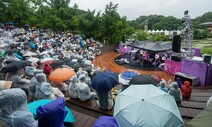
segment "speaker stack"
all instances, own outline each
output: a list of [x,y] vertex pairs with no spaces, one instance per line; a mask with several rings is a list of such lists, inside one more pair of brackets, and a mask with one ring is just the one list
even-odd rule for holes
[[180,52],[181,52],[181,36],[179,35],[174,35],[172,42],[172,51],[175,53],[171,56],[171,60],[179,62],[182,60]]

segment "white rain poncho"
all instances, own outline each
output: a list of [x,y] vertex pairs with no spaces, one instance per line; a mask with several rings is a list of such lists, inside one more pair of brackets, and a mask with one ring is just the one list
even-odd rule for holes
[[57,98],[56,97],[53,93],[52,89],[50,88],[52,88],[50,84],[46,82],[42,82],[41,85],[37,85],[36,88],[35,98],[39,100],[42,99],[49,99],[53,100]]
[[18,88],[12,88],[14,89],[9,89],[0,91],[0,122],[6,127],[36,127],[38,126],[37,121],[34,120],[34,117],[31,112],[29,112],[27,105],[27,97],[24,91]]
[[82,101],[85,101],[92,98],[93,96],[93,98],[96,97],[96,93],[95,92],[91,92],[89,87],[85,82],[85,77],[84,76],[80,76],[79,79],[79,83],[77,83],[78,98]]
[[77,85],[77,76],[76,75],[72,77],[71,80],[70,84],[69,85],[69,94],[71,98],[78,98]]

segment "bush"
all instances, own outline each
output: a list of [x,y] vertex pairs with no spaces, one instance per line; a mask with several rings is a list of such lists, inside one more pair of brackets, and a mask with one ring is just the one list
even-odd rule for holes
[[202,56],[204,54],[208,54],[212,55],[212,46],[210,47],[203,47],[201,52]]

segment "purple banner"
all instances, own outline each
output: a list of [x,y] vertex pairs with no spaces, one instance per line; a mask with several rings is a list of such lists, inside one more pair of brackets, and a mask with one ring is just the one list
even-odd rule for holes
[[192,75],[198,77],[200,82],[200,85],[202,86],[206,85],[205,84],[207,69],[207,65],[209,65],[203,62],[199,62],[187,59],[184,59],[182,62],[181,72],[182,71],[184,73]]
[[171,61],[173,60],[167,59],[165,61],[165,72],[169,73],[173,75],[177,72],[181,72],[181,62]]

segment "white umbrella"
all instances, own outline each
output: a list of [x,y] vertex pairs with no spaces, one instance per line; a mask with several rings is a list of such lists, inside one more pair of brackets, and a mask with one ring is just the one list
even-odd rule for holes
[[43,63],[47,61],[53,61],[53,59],[51,58],[44,58],[43,60],[42,58],[40,62]]
[[175,101],[173,97],[153,85],[148,84],[146,85],[131,85],[117,96],[113,115],[117,121],[120,127],[173,127],[182,127],[183,125],[183,121]]
[[28,52],[22,56],[34,56],[39,55],[37,53],[33,52],[29,52],[31,51]]
[[37,63],[40,59],[33,57],[30,58],[26,60],[29,61],[33,63]]

